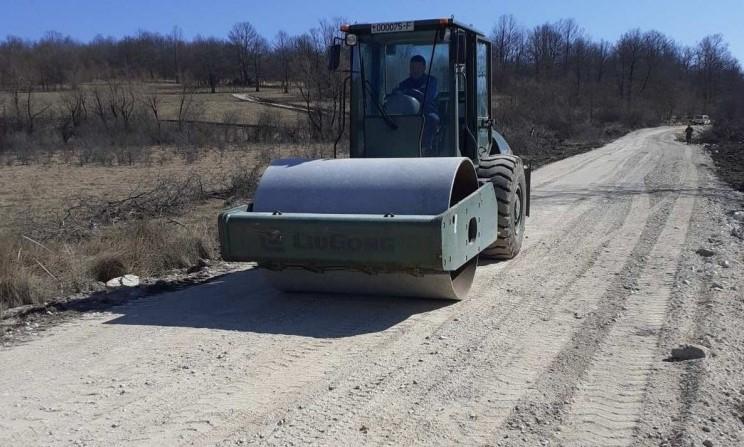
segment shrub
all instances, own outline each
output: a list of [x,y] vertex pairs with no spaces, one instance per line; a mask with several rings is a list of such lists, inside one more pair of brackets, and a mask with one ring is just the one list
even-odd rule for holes
[[108,280],[122,276],[127,273],[127,269],[124,263],[118,255],[106,254],[94,260],[90,270],[91,276],[97,280],[103,282],[107,282]]

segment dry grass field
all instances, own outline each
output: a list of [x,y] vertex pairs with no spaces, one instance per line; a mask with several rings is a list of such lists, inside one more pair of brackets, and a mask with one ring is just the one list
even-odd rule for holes
[[285,145],[281,146],[247,147],[224,152],[205,150],[192,163],[164,148],[153,149],[153,157],[163,162],[120,166],[78,165],[57,160],[46,164],[0,166],[0,309],[46,301],[72,293],[96,290],[108,279],[130,273],[145,277],[155,277],[193,266],[203,259],[213,259],[218,256],[216,236],[216,216],[221,209],[234,201],[247,198],[263,167],[273,158],[317,155],[321,149],[316,145],[301,146]]
[[[148,83],[134,83],[133,88],[142,101],[153,94],[161,99],[161,119],[177,119],[181,99],[184,95],[193,99],[194,117],[201,120],[221,123],[226,122],[238,124],[259,124],[261,115],[269,112],[272,119],[280,121],[273,123],[292,125],[304,118],[304,113],[241,101],[231,96],[239,92],[267,100],[300,106],[304,105],[302,98],[296,88],[292,88],[286,95],[279,86],[269,85],[262,87],[261,92],[255,92],[253,88],[233,87],[218,87],[215,93],[210,93],[208,88],[185,88],[180,84],[172,82],[152,82]],[[36,111],[45,107],[58,108],[70,90],[45,91],[37,91],[33,93],[33,100]],[[12,95],[8,92],[0,92],[0,108],[5,106],[9,111],[12,107]],[[94,89],[104,90],[108,87],[106,83],[86,83],[80,85],[81,90],[90,92]]]
[[[244,124],[259,124],[262,113],[274,115],[281,123],[289,125],[295,124],[299,120],[305,120],[305,114],[291,110],[250,103],[236,99],[232,95],[236,93],[245,93],[260,98],[295,105],[302,105],[302,99],[298,92],[291,90],[289,94],[284,94],[280,88],[263,88],[260,92],[256,92],[251,89],[242,89],[222,88],[213,94],[206,89],[197,90],[193,95],[194,105],[201,119],[206,121],[225,122]],[[163,119],[175,119],[183,90],[178,84],[153,85],[149,83],[148,88],[153,89],[163,97]]]
[[247,147],[241,150],[223,151],[204,150],[193,162],[189,162],[177,153],[166,148],[153,149],[150,162],[118,166],[83,165],[60,160],[58,155],[52,162],[26,165],[18,164],[0,167],[0,229],[15,226],[19,216],[26,214],[51,215],[64,211],[65,206],[80,198],[99,197],[116,200],[153,188],[160,182],[165,180],[177,182],[192,178],[199,178],[206,192],[226,189],[231,176],[241,170],[249,170],[254,166],[264,150],[273,155],[277,152],[273,148]]
[[[73,293],[99,289],[107,279],[129,273],[147,277],[158,276],[193,266],[202,258],[217,258],[216,217],[219,210],[236,200],[247,199],[263,167],[272,159],[292,156],[319,157],[327,147],[313,143],[249,143],[213,146],[208,141],[200,145],[153,145],[146,147],[97,147],[92,150],[113,155],[87,161],[80,147],[57,147],[29,148],[35,154],[29,158],[19,157],[19,152],[0,154],[0,309],[50,300]],[[303,119],[303,113],[234,99],[232,89],[224,89],[215,94],[199,91],[190,94],[198,112],[191,119],[240,124],[259,124],[268,117],[288,125]],[[139,84],[139,96],[159,95],[162,119],[175,119],[183,90],[178,84]],[[258,93],[244,89],[244,93],[278,102],[299,103],[299,95],[283,94],[279,88],[265,88]],[[41,107],[61,107],[65,92],[36,92],[32,99]],[[138,155],[127,160],[115,151],[134,150]],[[0,101],[9,104],[10,96],[6,92]]]

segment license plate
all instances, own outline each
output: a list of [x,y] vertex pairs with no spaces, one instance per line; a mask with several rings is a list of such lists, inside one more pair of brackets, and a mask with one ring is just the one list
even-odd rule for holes
[[405,32],[414,31],[414,22],[409,21],[407,22],[399,22],[381,23],[371,24],[371,33],[378,33]]

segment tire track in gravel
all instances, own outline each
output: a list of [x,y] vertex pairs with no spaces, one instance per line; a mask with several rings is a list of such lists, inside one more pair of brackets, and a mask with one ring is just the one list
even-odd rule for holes
[[[656,351],[659,331],[664,323],[679,258],[686,238],[694,204],[696,198],[682,195],[677,198],[660,235],[649,255],[646,265],[638,278],[639,293],[626,297],[624,313],[609,332],[584,380],[580,384],[561,439],[571,445],[630,445],[642,410],[646,384],[653,364],[661,359]],[[686,184],[693,188],[697,186],[697,174],[694,166],[689,162],[690,150],[686,148],[685,152],[688,164]]]
[[[301,297],[314,311],[292,313],[305,322],[315,325],[327,325],[326,339],[285,336],[281,342],[263,349],[260,357],[249,360],[242,374],[226,376],[229,380],[200,393],[187,401],[180,407],[166,413],[167,418],[162,424],[168,427],[165,431],[160,426],[150,438],[147,443],[173,444],[179,439],[186,439],[190,445],[213,445],[240,426],[245,427],[263,420],[272,422],[271,413],[277,409],[284,411],[291,406],[292,401],[301,400],[303,394],[320,392],[327,384],[326,375],[333,372],[344,359],[362,352],[381,349],[403,336],[411,325],[415,325],[418,318],[412,317],[383,333],[373,333],[350,337],[345,336],[379,319],[378,315],[371,313],[353,315],[348,321],[338,321],[328,309],[334,306],[334,301],[318,302],[308,297]],[[187,421],[200,414],[209,416],[209,423],[190,430],[198,433],[185,436],[173,437],[183,431],[183,421]],[[431,303],[421,309],[431,309]],[[388,306],[382,306],[380,310],[384,312]],[[410,303],[414,308],[422,307]],[[369,298],[359,297],[363,301]]]
[[[647,196],[633,197],[631,208],[622,227],[607,236],[602,245],[603,249],[593,264],[560,298],[560,312],[553,311],[549,317],[530,331],[530,340],[525,342],[523,350],[514,354],[505,362],[506,366],[488,369],[488,373],[479,381],[482,385],[474,399],[476,406],[467,405],[469,413],[476,415],[462,429],[466,443],[488,444],[494,441],[496,434],[523,396],[533,391],[540,375],[547,371],[551,373],[550,366],[561,351],[568,343],[586,315],[594,311],[602,291],[610,288],[615,276],[620,272],[638,241],[648,218],[649,203]],[[587,296],[586,290],[597,290],[596,294]],[[487,384],[493,384],[490,391]]]
[[[570,229],[575,227],[577,223],[565,222],[565,219],[561,219],[560,214],[548,213],[548,221],[551,221],[547,228],[556,228],[555,224],[563,220],[561,223],[565,228]],[[574,212],[579,212],[585,208],[589,213],[591,205],[584,198],[574,201],[578,204],[574,210]],[[518,259],[507,264],[503,264],[494,267],[510,266],[513,270],[519,268]],[[535,245],[528,245],[522,255],[525,256],[533,249],[538,249],[541,244],[537,244]],[[353,376],[344,377],[343,375],[336,378],[335,381],[340,381],[345,378],[353,382],[355,381]],[[564,234],[563,236],[558,238],[558,240],[567,240]],[[455,317],[450,314],[448,321]],[[533,237],[532,242],[533,242],[537,239]],[[234,438],[240,435],[233,435]],[[583,216],[582,219],[587,217]],[[375,383],[375,380],[371,381]],[[379,379],[377,382],[381,382]],[[210,437],[211,440],[214,437]]]
[[[137,395],[117,401],[111,406],[97,409],[99,414],[87,421],[85,429],[91,433],[99,432],[115,423],[123,441],[133,433],[144,436],[149,435],[148,430],[141,431],[141,427],[145,426],[160,430],[167,425],[171,415],[191,402],[198,401],[201,397],[219,393],[221,387],[229,386],[235,379],[226,373],[226,361],[207,362],[205,367],[196,369],[190,365],[188,359],[184,359],[171,372],[179,380],[171,380],[144,395]],[[230,345],[226,351],[230,356],[241,359],[251,365],[260,365],[270,371],[290,367],[298,353],[309,354],[328,345],[327,341],[321,343],[313,339],[306,339],[299,342],[279,336],[268,337],[249,333],[243,340],[243,345]],[[309,302],[299,302],[293,307],[284,306],[281,313],[265,313],[267,309],[259,309],[256,318],[266,318],[261,322],[257,322],[255,327],[259,329],[281,324],[286,325],[300,324],[308,314],[315,314],[313,305]],[[179,340],[179,344],[187,346],[198,341],[198,333],[189,338]],[[210,352],[210,357],[222,360],[228,357],[222,353]],[[260,351],[253,346],[257,343],[262,343],[263,347]],[[153,312],[160,308],[155,301]],[[127,414],[127,417],[116,417],[115,414]],[[190,424],[186,423],[182,430],[187,430]],[[177,395],[179,399],[172,399]]]
[[[362,405],[365,396],[370,397],[381,388],[388,386],[392,376],[400,373],[400,364],[405,363],[416,362],[415,356],[424,354],[417,352],[409,353],[411,346],[425,349],[426,338],[438,332],[443,324],[449,323],[461,313],[471,313],[469,309],[459,308],[456,313],[448,310],[469,303],[469,307],[479,303],[475,300],[467,300],[442,310],[442,315],[434,321],[423,321],[431,324],[423,325],[419,322],[405,338],[384,351],[378,350],[365,353],[359,358],[350,360],[330,382],[339,383],[339,387],[348,386],[348,392],[357,396],[355,400],[346,399],[336,402],[339,393],[344,392],[343,388],[325,395],[324,400],[329,405],[340,405],[340,409],[334,410],[330,408],[318,409],[319,402],[310,403],[302,409],[302,418],[292,431],[307,431],[321,437],[326,430],[322,425],[332,423],[334,417],[338,420],[338,415],[343,415]],[[586,208],[586,213],[578,216],[575,220],[563,223],[568,231],[577,224],[589,218],[590,205],[582,202],[579,206]],[[551,245],[536,244],[534,256],[542,256],[554,246]],[[293,428],[293,424],[289,422],[275,429],[283,433]],[[325,416],[313,418],[305,424],[306,414],[314,412]],[[351,384],[369,383],[367,387],[352,390]],[[269,426],[268,433],[264,433],[268,439],[275,428]],[[518,305],[518,299],[512,303],[512,309]],[[307,442],[307,439],[299,438],[295,442]],[[564,237],[557,237],[555,242],[564,241]],[[232,437],[239,439],[242,435],[238,433]],[[407,356],[400,356],[399,352],[405,352]],[[324,414],[333,411],[334,415]],[[286,420],[291,421],[291,417],[287,416]]]
[[[201,396],[207,396],[215,389],[228,382],[226,377],[222,377],[217,380],[213,379],[199,383],[179,383],[169,382],[162,387],[142,395],[135,394],[132,398],[113,401],[109,407],[97,408],[95,413],[99,415],[89,426],[91,432],[107,428],[112,414],[118,411],[127,412],[135,417],[128,417],[119,431],[123,434],[118,438],[123,440],[128,436],[126,428],[131,426],[133,430],[141,423],[152,422],[146,418],[150,414],[160,414],[158,424],[154,426],[156,430],[162,430],[157,427],[169,419],[167,415]],[[296,324],[291,321],[300,318],[305,321],[312,319],[314,307],[309,303],[301,308],[293,308],[293,313],[288,313],[289,308],[277,305],[277,309],[284,311],[281,315],[271,314],[263,315],[276,323],[282,320],[286,326]],[[259,341],[264,353],[272,353],[269,357],[276,356],[276,351],[282,344],[290,346],[296,345],[296,340],[286,341],[274,340],[267,344],[266,336],[245,340],[246,346]],[[135,308],[138,313],[146,313],[151,304],[153,309],[163,311],[158,302],[158,298],[154,298],[133,302],[121,309],[126,314]],[[91,362],[99,361],[107,368],[98,375],[109,377],[118,375],[119,381],[132,382],[131,377],[122,376],[122,371],[116,371],[120,364],[95,357]],[[178,344],[186,345],[197,342],[199,336],[195,334],[187,339],[180,338]],[[261,365],[265,358],[251,358],[246,352],[245,359],[253,364]],[[115,341],[103,338],[98,340],[97,345],[102,346],[116,345]],[[216,370],[220,365],[213,364],[203,375]],[[399,332],[404,330],[404,325],[395,328]],[[177,401],[171,398],[175,395],[181,396]],[[371,316],[363,316],[365,322]],[[39,419],[43,418],[43,414],[39,414]],[[391,336],[389,332],[384,336]],[[121,356],[128,357],[128,353]],[[81,354],[81,358],[87,357]]]
[[[163,427],[179,409],[212,394],[220,394],[220,387],[229,386],[235,379],[229,375],[210,377],[211,373],[223,371],[224,362],[203,362],[208,366],[198,370],[199,379],[189,376],[189,371],[182,371],[177,368],[167,382],[143,395],[134,393],[128,398],[129,393],[104,401],[106,405],[93,408],[94,414],[80,415],[87,422],[76,438],[85,439],[102,430],[110,429],[113,422],[118,428],[111,436],[124,441],[143,426],[162,432]],[[245,345],[231,347],[231,356],[244,360],[251,370],[246,376],[256,378],[256,383],[262,383],[277,370],[287,369],[313,352],[330,346],[331,340],[296,337],[247,334],[242,337]],[[290,327],[301,328],[302,322],[316,321],[323,307],[309,298],[305,299],[299,298],[294,306],[277,306],[284,311],[278,314],[269,308],[261,310],[254,318],[265,319],[253,327],[260,330],[281,324]],[[118,377],[117,383],[129,383],[137,381],[131,374],[136,372],[131,368],[118,371],[111,369],[119,363],[104,360],[105,372],[94,372],[105,377]],[[338,321],[328,321],[329,327],[333,327],[337,335],[352,331],[353,327],[366,326],[375,321],[375,313],[356,317],[351,325],[339,325]],[[157,298],[153,297],[122,307],[119,311],[126,313],[129,308],[136,308],[138,313],[147,312],[149,299],[155,312],[164,311]],[[190,337],[181,337],[172,348],[193,343],[197,347],[199,334],[195,333]],[[117,344],[109,332],[104,332],[97,345],[112,346]],[[49,426],[51,431],[59,432],[59,427]],[[116,357],[116,348],[107,354]],[[261,343],[261,350],[257,351],[254,344]],[[121,415],[129,413],[127,417],[120,420]],[[157,415],[157,424],[152,423],[156,417],[151,415]],[[208,357],[214,359],[216,352]],[[128,351],[138,348],[130,346]],[[42,412],[37,419],[43,419]],[[180,399],[172,399],[175,394]]]
[[[621,270],[610,280],[605,292],[597,302],[588,302],[586,297],[580,298],[586,317],[551,363],[540,374],[529,394],[523,396],[513,410],[503,428],[506,432],[503,438],[520,440],[526,445],[537,445],[551,438],[553,429],[559,425],[563,417],[564,407],[570,404],[577,383],[585,374],[600,343],[624,307],[624,299],[630,289],[634,289],[637,275],[644,262],[642,258],[648,255],[660,232],[659,223],[663,223],[671,206],[661,207],[656,206],[640,232],[629,239],[636,243]],[[648,195],[641,195],[639,199],[648,203]]]
[[[457,325],[452,322],[431,335],[430,339],[454,340],[453,344],[430,342],[424,345],[424,352],[416,351],[414,356],[426,359],[422,363],[409,354],[407,367],[394,372],[390,381],[387,370],[380,371],[381,378],[373,382],[384,382],[384,386],[379,387],[373,392],[359,393],[355,390],[349,390],[349,394],[358,398],[350,401],[344,399],[340,406],[332,397],[324,404],[329,412],[319,419],[335,421],[322,432],[317,441],[321,444],[355,444],[358,440],[345,437],[360,432],[357,428],[363,426],[362,422],[357,426],[355,414],[367,415],[375,415],[375,419],[390,418],[387,424],[369,423],[378,430],[372,434],[379,438],[385,438],[395,442],[406,442],[405,434],[410,431],[400,424],[401,412],[412,424],[419,415],[400,411],[413,407],[416,400],[425,410],[437,407],[426,399],[431,395],[438,399],[448,388],[459,383],[451,379],[461,373],[464,365],[472,365],[473,353],[489,351],[488,338],[484,339],[484,334],[495,328],[516,334],[520,331],[519,322],[539,320],[540,307],[545,307],[547,303],[534,300],[528,308],[523,299],[510,302],[514,307],[505,311],[502,316],[494,321],[493,316],[470,310],[459,314]],[[412,382],[412,377],[418,377],[419,389],[428,387],[423,398],[419,393],[406,396],[400,391]],[[552,275],[557,279],[545,283],[560,287],[562,280],[559,275]],[[286,432],[277,439],[282,443],[292,439]],[[479,372],[479,368],[468,368],[467,373]],[[580,262],[567,273],[583,267]],[[420,424],[417,436],[423,435]],[[389,404],[393,400],[397,401],[394,407]],[[363,407],[363,412],[353,411]],[[468,332],[463,333],[461,326]],[[467,352],[469,346],[472,352]]]
[[[432,428],[446,424],[445,418],[458,422],[456,436],[448,441],[471,445],[491,442],[495,431],[508,415],[520,396],[527,392],[538,373],[543,370],[569,337],[577,324],[576,313],[584,313],[588,303],[592,301],[594,295],[581,299],[589,289],[602,290],[604,286],[601,277],[618,272],[625,262],[625,244],[621,241],[639,236],[648,214],[648,200],[641,198],[637,200],[620,200],[616,210],[605,209],[606,214],[617,212],[610,221],[618,222],[614,230],[606,232],[601,224],[594,235],[601,243],[593,249],[584,269],[555,293],[547,293],[541,300],[545,304],[540,321],[533,324],[517,321],[514,329],[508,329],[494,337],[493,344],[482,351],[477,351],[476,355],[485,353],[484,364],[472,363],[473,375],[458,373],[448,386],[451,392],[443,394],[461,401],[459,405],[454,405],[455,411],[450,411],[430,421]],[[513,351],[499,342],[516,332],[521,338],[521,346]],[[646,170],[629,170],[630,177],[618,183],[618,187],[638,182]],[[488,351],[507,353],[487,361]],[[640,162],[659,157],[647,154],[637,158]],[[471,391],[458,396],[452,391],[459,388]],[[654,166],[657,160],[647,165]],[[629,213],[625,205],[631,206]],[[625,219],[617,217],[628,215]]]
[[[694,432],[698,422],[693,415],[693,405],[701,399],[700,393],[701,385],[705,381],[706,368],[700,362],[684,362],[653,370],[637,431],[653,435],[646,442],[657,444],[667,441],[670,445],[685,445],[695,441],[690,439],[690,432]],[[721,327],[711,302],[715,291],[711,290],[710,279],[689,277],[696,267],[696,257],[685,257],[681,260],[665,323],[659,339],[659,347],[667,352],[681,341],[699,341],[707,347],[711,341],[716,341],[719,336],[711,327]],[[696,229],[709,229],[710,199],[704,198],[696,200],[684,251],[692,253],[700,246]],[[715,184],[716,180],[710,171],[698,170],[700,185]],[[693,153],[694,163],[700,167],[702,156]],[[735,440],[731,440],[732,445],[736,444]]]
[[[391,397],[387,394],[395,391],[398,387],[405,386],[409,381],[405,375],[403,379],[387,385],[382,394],[374,393],[377,395],[372,402],[368,404],[364,413],[379,415],[380,413],[384,413],[386,400]],[[339,442],[348,443],[353,443],[357,440],[351,440],[347,439],[341,440],[333,436],[336,432],[349,433],[353,433],[359,430],[354,430],[354,427],[357,426],[356,422],[350,421],[349,423],[341,424],[331,424],[327,430],[323,429],[324,434],[320,438],[322,443],[330,442],[331,443]],[[349,392],[356,397],[353,403],[338,409],[333,415],[322,418],[326,420],[337,421],[342,418],[346,415],[349,408],[357,409],[364,405],[370,393],[366,390],[355,388]],[[593,235],[598,242],[598,246],[602,244],[602,236],[606,237],[608,229],[601,226],[596,228],[596,234],[591,235],[587,235],[590,239]],[[614,219],[609,219],[608,224],[616,225],[617,221],[623,221],[618,217],[625,214],[627,210],[624,205],[618,209],[617,214]],[[387,439],[394,439],[401,442],[400,435],[387,433]],[[580,245],[578,240],[563,236],[561,239],[567,241],[571,241],[575,246]],[[561,278],[561,274],[553,274],[556,272],[544,272],[546,277]],[[533,306],[537,306],[546,307],[546,300],[540,300],[533,303]],[[445,358],[453,358],[452,355],[458,357],[456,353],[443,352]],[[477,374],[479,367],[475,367],[469,369],[468,374]],[[431,378],[431,371],[427,371],[418,375]],[[299,442],[307,442],[307,439],[294,439],[290,437],[290,442],[294,441]],[[480,312],[467,311],[469,312],[462,312],[471,315],[480,315]],[[592,216],[587,221],[587,223],[594,220],[600,216]],[[476,337],[480,337],[481,330],[475,330]],[[461,382],[454,382],[450,380],[449,382],[459,386]],[[379,400],[380,408],[373,407]],[[570,252],[570,249],[564,248],[561,252]],[[456,364],[461,363],[457,358],[452,363]],[[491,347],[485,346],[482,351],[487,351]],[[283,441],[287,441],[287,436],[279,438]],[[514,330],[518,330],[519,324],[515,324]],[[448,382],[444,378],[439,383]],[[461,373],[458,371],[453,375],[457,376]],[[541,311],[532,309],[532,313]],[[576,225],[571,225],[571,229],[577,227]],[[521,258],[519,259],[529,259],[529,257]],[[468,324],[465,322],[460,322],[464,325]],[[571,277],[571,273],[565,276]],[[359,426],[365,425],[360,422]],[[475,349],[476,353],[481,351]],[[603,210],[602,214],[607,214]],[[411,375],[409,371],[406,375]],[[533,322],[537,319],[532,318]],[[401,431],[406,432],[405,428]],[[379,423],[374,426],[380,426]],[[382,435],[383,439],[386,436]],[[489,368],[483,368],[487,370]]]
[[[238,432],[246,431],[253,433],[265,426],[281,426],[288,418],[287,414],[291,413],[298,405],[302,407],[305,400],[312,401],[317,396],[328,392],[335,380],[339,380],[337,371],[348,364],[356,365],[368,357],[369,353],[397,349],[410,344],[417,339],[432,326],[436,326],[447,319],[444,307],[425,314],[416,315],[384,333],[364,335],[372,340],[366,344],[357,337],[347,337],[342,340],[345,350],[334,347],[333,359],[328,359],[326,355],[312,358],[300,368],[284,371],[280,374],[268,375],[261,380],[243,381],[234,392],[235,398],[251,403],[250,407],[236,405],[236,411],[229,414],[229,418],[210,431],[189,440],[189,445],[214,445],[238,433],[241,440],[244,436]],[[275,383],[287,386],[292,390],[277,390],[266,384]],[[306,377],[319,367],[321,374],[315,374],[312,381]]]
[[635,149],[640,142],[639,140],[632,140],[627,146],[624,140],[629,138],[633,133],[607,145],[600,149],[576,156],[571,159],[564,161],[564,163],[571,163],[570,167],[565,171],[553,176],[548,176],[532,186],[536,189],[543,188],[548,185],[555,183],[579,171],[583,170],[593,163],[601,161],[606,157],[616,156],[625,151],[631,151]]
[[[121,362],[118,358],[132,358],[131,351],[140,354],[139,350],[149,348],[146,338],[161,339],[169,339],[168,329],[154,328],[155,334],[148,328],[149,335],[137,344],[124,343],[120,340],[116,326],[98,326],[98,338],[93,346],[102,354],[98,356],[83,355],[81,352],[79,358],[88,360],[83,363],[83,367],[89,377],[106,377],[114,383],[85,387],[96,389],[92,396],[101,396],[100,386],[113,389],[105,393],[103,401],[80,406],[87,411],[76,415],[87,422],[76,437],[84,438],[99,430],[111,427],[112,423],[122,428],[113,434],[121,433],[124,440],[128,436],[127,427],[152,412],[181,404],[189,398],[201,392],[208,392],[210,387],[215,382],[208,382],[195,386],[188,370],[182,371],[181,364],[189,362],[189,357],[197,357],[193,352],[189,352],[175,360],[168,359],[164,363],[162,359],[167,353],[159,354],[161,365],[165,363],[175,363],[167,382],[151,389],[145,394],[127,393],[127,389],[122,387],[137,382],[143,382],[148,375],[138,376],[140,365],[135,362],[131,365]],[[157,296],[133,302],[113,310],[125,313],[135,310],[140,314],[164,309]],[[175,352],[184,346],[200,346],[199,332],[186,337],[180,336],[177,341],[167,342]],[[269,324],[284,321],[291,325],[291,319],[288,313],[277,314],[273,312],[264,323]],[[199,371],[206,375],[222,366],[216,362],[210,362],[205,369]],[[252,335],[248,337],[248,346],[262,337]],[[267,303],[259,301],[253,306],[248,306],[249,311]],[[49,426],[50,432],[59,432],[61,427]],[[243,353],[248,357],[261,354],[255,351]],[[128,412],[135,417],[129,416],[120,421],[120,415]],[[173,395],[178,395],[183,398],[173,401]],[[70,355],[75,355],[75,349],[70,349]],[[71,385],[80,386],[79,382]],[[86,349],[91,349],[89,344]],[[307,310],[311,310],[308,304]]]
[[[607,294],[617,292],[613,273],[623,270],[624,255],[638,251],[619,242],[634,236],[647,215],[665,215],[672,200],[661,195],[657,204],[631,187],[662,159],[655,136],[669,133],[669,129],[640,131],[584,157],[550,165],[536,172],[535,206],[521,255],[512,261],[480,266],[469,299],[453,304],[381,298],[363,299],[359,308],[346,303],[356,297],[333,298],[322,296],[287,298],[246,280],[241,286],[259,287],[240,294],[223,286],[198,287],[129,303],[115,311],[132,322],[103,325],[111,316],[97,316],[53,329],[49,336],[0,354],[0,395],[8,405],[0,410],[3,427],[0,444],[178,445],[293,444],[355,445],[362,444],[474,444],[493,441],[517,405],[530,401],[546,382],[578,335]],[[218,307],[230,302],[247,301],[236,316]],[[112,377],[127,385],[120,396]],[[107,395],[86,396],[103,386]],[[24,378],[24,371],[34,368],[40,371]],[[215,295],[232,293],[227,301]],[[155,385],[144,385],[153,375]],[[91,377],[96,384],[84,384]]]
[[[606,293],[586,311],[587,317],[549,367],[542,372],[533,391],[523,397],[510,416],[505,428],[508,439],[516,439],[526,445],[537,445],[547,441],[553,437],[553,431],[563,420],[565,408],[570,402],[575,390],[575,385],[585,374],[594,354],[611,326],[622,312],[626,295],[637,287],[638,274],[645,264],[645,259],[656,242],[664,224],[667,220],[675,197],[668,197],[661,200],[652,200],[654,194],[641,192],[639,196],[647,202],[657,202],[650,208],[650,214],[636,236],[628,239],[636,242],[619,275],[612,279]],[[679,173],[678,163],[673,160],[670,165],[668,154],[655,167],[651,172],[641,177],[641,183],[648,185],[650,179],[665,173]],[[676,184],[680,182],[679,178],[669,181]],[[661,156],[661,150],[655,152]]]
[[[242,421],[239,423],[228,424],[223,421],[216,423],[210,420],[210,425],[215,426],[225,425],[219,429],[212,430],[210,434],[200,436],[199,439],[192,440],[192,442],[200,443],[204,442],[208,443],[218,439],[221,435],[218,433],[226,433],[231,431],[230,427],[234,425],[237,426],[248,424],[248,419],[256,419],[256,413],[250,417],[246,416],[240,417],[231,416],[232,419]],[[237,385],[233,385],[232,394],[239,395],[248,393],[256,401],[260,403],[256,407],[268,408],[264,405],[261,405],[261,399],[250,394],[251,388],[246,381],[242,382],[243,390]],[[191,405],[191,407],[200,408],[209,408],[210,395],[206,393],[201,394],[206,397],[206,401],[195,405]],[[292,386],[289,394],[291,395],[301,386]],[[313,381],[311,379],[299,381],[304,386]],[[222,413],[216,412],[217,416]],[[318,375],[315,379],[321,378]],[[310,377],[305,374],[305,378]],[[255,389],[251,392],[257,392]],[[225,399],[229,402],[231,399]],[[272,379],[276,380],[276,376]]]

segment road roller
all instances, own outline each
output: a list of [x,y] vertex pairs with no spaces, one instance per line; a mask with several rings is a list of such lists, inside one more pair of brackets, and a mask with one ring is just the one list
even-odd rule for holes
[[[504,260],[515,257],[520,250],[529,213],[530,171],[493,125],[491,87],[491,42],[481,33],[450,18],[427,20],[346,25],[328,50],[328,69],[338,70],[342,60],[346,68],[341,109],[348,110],[348,156],[325,159],[286,159],[273,161],[264,172],[256,188],[252,202],[220,213],[218,223],[222,258],[228,261],[253,261],[273,286],[283,291],[424,297],[458,300],[467,296],[480,258]],[[347,130],[343,122],[339,137]]]

